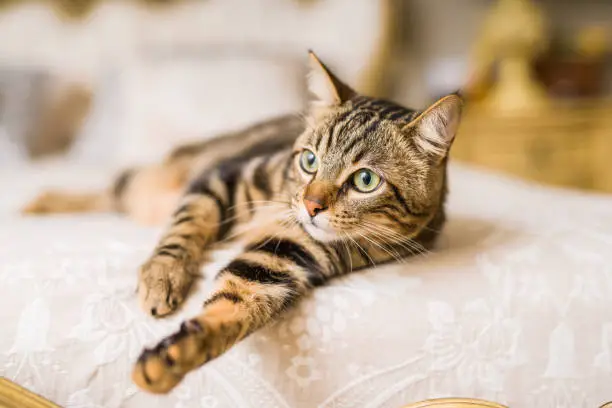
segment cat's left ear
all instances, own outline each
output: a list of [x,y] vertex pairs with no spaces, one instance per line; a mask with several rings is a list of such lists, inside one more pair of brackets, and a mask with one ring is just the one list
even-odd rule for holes
[[418,116],[405,127],[405,130],[413,132],[415,144],[419,150],[435,159],[440,160],[444,159],[447,155],[454,139],[460,122],[463,104],[462,98],[457,94],[451,94],[439,100]]
[[339,105],[353,98],[357,94],[351,88],[338,79],[324,63],[311,51],[309,51],[310,69],[308,77],[308,87],[310,91],[316,98],[313,102],[316,106],[332,106]]

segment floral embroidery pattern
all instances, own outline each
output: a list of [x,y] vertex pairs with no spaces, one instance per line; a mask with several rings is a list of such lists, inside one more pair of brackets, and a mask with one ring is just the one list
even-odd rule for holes
[[322,378],[320,372],[316,368],[314,359],[310,357],[305,357],[297,356],[291,359],[291,366],[286,370],[286,374],[292,379],[296,381],[300,387],[308,387],[312,382]]

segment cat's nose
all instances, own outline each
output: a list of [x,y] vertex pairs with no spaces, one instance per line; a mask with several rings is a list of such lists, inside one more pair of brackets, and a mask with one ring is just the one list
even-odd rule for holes
[[312,217],[316,216],[319,212],[324,211],[327,207],[324,206],[322,202],[316,199],[309,199],[307,196],[304,200],[305,207],[309,215]]
[[334,185],[330,182],[315,180],[308,185],[304,193],[303,201],[308,214],[312,217],[316,216],[319,213],[327,209],[330,203],[330,201],[334,193],[335,189]]

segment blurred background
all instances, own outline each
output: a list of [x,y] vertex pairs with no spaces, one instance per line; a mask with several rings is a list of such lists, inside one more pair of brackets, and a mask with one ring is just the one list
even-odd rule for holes
[[27,166],[37,162],[53,160],[114,168],[161,159],[175,144],[205,137],[280,113],[301,110],[308,98],[305,87],[306,50],[311,48],[347,82],[363,93],[390,98],[413,107],[423,107],[445,93],[462,89],[468,101],[465,118],[453,150],[455,160],[545,183],[583,189],[612,192],[612,0],[105,0],[0,0],[0,166]]

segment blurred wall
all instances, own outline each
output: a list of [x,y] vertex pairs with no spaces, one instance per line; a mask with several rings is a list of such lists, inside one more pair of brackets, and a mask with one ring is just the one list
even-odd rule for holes
[[[2,9],[0,13],[0,71],[17,71],[26,83],[36,76],[51,77],[50,81],[66,81],[89,84],[94,95],[92,110],[76,148],[77,155],[89,161],[118,159],[123,162],[157,159],[176,143],[235,128],[274,115],[302,109],[307,96],[305,92],[307,50],[312,49],[344,79],[361,90],[376,93],[386,76],[382,73],[388,64],[382,62],[387,56],[389,1],[355,0],[185,0],[174,6],[146,8],[124,0],[103,1],[87,15],[78,20],[62,20],[45,1],[22,2],[20,6]],[[29,105],[33,92],[23,91],[24,98],[10,98],[13,103]]]

